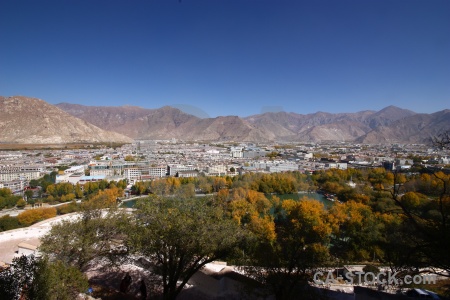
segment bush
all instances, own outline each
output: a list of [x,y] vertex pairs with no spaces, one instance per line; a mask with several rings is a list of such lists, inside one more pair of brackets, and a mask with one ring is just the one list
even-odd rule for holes
[[80,207],[74,200],[73,202],[63,205],[57,207],[57,213],[58,215],[62,215],[70,213],[79,211]]
[[26,206],[25,205],[28,203],[24,200],[22,199],[19,199],[16,204],[16,205],[18,208],[22,208]]
[[8,215],[5,216],[1,217],[0,218],[0,231],[5,231],[14,229],[22,227],[20,225],[17,217],[12,217]]
[[41,208],[31,209],[23,212],[18,215],[18,220],[20,224],[25,226],[29,226],[40,221],[51,218],[56,216],[56,208],[52,207],[48,207],[50,208]]

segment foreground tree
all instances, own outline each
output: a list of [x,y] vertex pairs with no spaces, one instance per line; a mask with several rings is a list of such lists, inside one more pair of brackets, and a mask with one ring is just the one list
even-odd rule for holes
[[450,130],[448,130],[441,133],[437,136],[432,138],[432,141],[433,145],[439,148],[444,149],[449,149],[450,147]]
[[55,300],[70,300],[75,299],[78,294],[87,290],[88,286],[87,277],[76,268],[68,266],[59,261],[54,262],[50,262],[45,258],[39,259],[32,256],[23,256],[14,259],[12,264],[6,269],[0,272],[0,287],[1,291],[0,296],[1,300],[25,299],[36,300],[40,299]]
[[[450,259],[448,252],[450,245],[450,176],[440,172],[429,175],[422,175],[419,181],[416,180],[415,187],[427,195],[411,191],[412,186],[407,187],[411,190],[404,194],[404,186],[396,183],[391,191],[391,199],[397,208],[395,220],[389,223],[383,235],[385,239],[381,244],[384,249],[386,261],[394,268],[409,269],[413,272],[423,268],[435,269],[436,273],[447,276],[450,271]],[[431,183],[432,189],[423,189],[423,181]],[[396,182],[397,174],[393,174]]]
[[106,257],[110,262],[114,263],[125,257],[127,253],[121,247],[117,248],[117,244],[121,242],[126,236],[124,234],[128,216],[124,213],[113,209],[109,210],[104,210],[87,205],[75,221],[64,221],[53,226],[49,233],[41,239],[40,251],[44,252],[52,257],[69,265],[76,266],[79,270],[83,271],[87,270],[92,262]]
[[175,299],[192,276],[206,264],[216,260],[223,259],[234,252],[239,244],[244,240],[245,236],[234,221],[225,217],[222,210],[211,203],[206,199],[190,199],[186,200],[153,198],[139,203],[137,212],[134,216],[133,225],[130,231],[128,246],[131,252],[147,258],[152,265],[155,277],[162,289],[163,299]]
[[251,277],[267,287],[267,294],[274,294],[277,299],[318,299],[308,288],[307,281],[315,270],[325,264],[329,259],[328,243],[331,232],[331,227],[327,221],[326,211],[321,203],[317,201],[304,199],[299,201],[289,200],[282,201],[282,210],[276,218],[276,238],[274,242],[260,240],[252,250],[243,268]]

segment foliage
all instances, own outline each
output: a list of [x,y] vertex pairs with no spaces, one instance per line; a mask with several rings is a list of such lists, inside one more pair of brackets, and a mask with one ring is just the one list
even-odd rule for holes
[[42,178],[38,179],[34,179],[30,181],[30,186],[33,188],[40,186],[45,191],[48,185],[56,183],[55,182],[57,173],[58,172],[54,171],[49,174],[45,174]]
[[393,263],[398,264],[400,260],[405,265],[411,268],[418,268],[423,266],[440,268],[446,271],[450,271],[450,260],[447,250],[450,246],[450,176],[440,172],[427,176],[421,175],[422,182],[427,182],[432,184],[434,190],[432,194],[437,196],[429,198],[419,193],[409,192],[400,197],[399,189],[392,190],[392,198],[394,202],[401,210],[402,223],[397,226],[402,230],[403,238],[396,243],[403,247],[403,253],[408,253],[408,257],[394,253],[391,255]]
[[8,215],[6,215],[1,217],[0,218],[0,231],[5,231],[14,229],[19,228],[22,226],[20,225],[17,217],[12,217]]
[[333,228],[332,245],[331,250],[334,255],[345,261],[361,261],[368,260],[376,254],[381,254],[376,244],[380,238],[380,234],[384,229],[378,214],[374,214],[370,207],[362,203],[358,203],[353,201],[350,201],[343,204],[336,204],[331,208],[329,216],[330,222]]
[[276,239],[272,242],[261,241],[251,248],[243,268],[250,276],[263,284],[269,289],[268,293],[275,295],[277,299],[305,298],[305,290],[299,290],[298,287],[306,287],[308,278],[315,269],[321,266],[329,260],[328,244],[331,227],[326,221],[326,212],[322,204],[318,201],[305,199],[300,201],[286,200],[282,202],[283,214],[278,215],[276,219]]
[[16,206],[17,202],[23,197],[19,196],[13,195],[10,189],[8,188],[0,188],[0,209],[9,208]]
[[160,276],[164,299],[175,299],[192,275],[199,270],[206,264],[215,260],[221,259],[232,253],[237,246],[241,243],[244,237],[236,223],[226,218],[222,210],[205,199],[188,199],[181,201],[173,198],[167,199],[153,198],[139,203],[137,214],[134,214],[134,226],[129,238],[129,246],[132,252],[142,255],[151,261],[154,266],[155,273]]
[[56,207],[58,216],[59,215],[62,215],[79,211],[81,206],[74,201],[71,202],[63,205],[60,205]]
[[443,149],[449,149],[450,147],[450,130],[446,130],[438,135],[438,136],[432,138],[433,145],[436,147]]
[[131,155],[127,155],[124,159],[126,161],[135,161],[135,157]]
[[39,259],[32,256],[22,256],[14,259],[11,265],[6,269],[0,272],[0,288],[2,292],[0,295],[0,300],[25,299],[29,299],[68,300],[75,299],[80,292],[87,290],[88,284],[86,276],[75,268],[67,266],[60,262],[50,262],[46,259]]
[[122,257],[125,253],[115,245],[115,241],[119,241],[124,238],[124,224],[126,224],[127,215],[115,210],[110,210],[102,215],[102,210],[97,208],[89,207],[85,207],[85,209],[81,214],[80,218],[74,221],[64,221],[53,226],[49,233],[42,238],[40,250],[45,253],[69,265],[74,266],[83,271],[87,269],[90,263],[97,259],[106,258],[113,262]]
[[43,220],[55,217],[56,215],[56,208],[52,207],[42,207],[44,208],[40,208],[30,209],[23,212],[18,215],[18,220],[21,225],[28,226]]
[[22,208],[26,206],[25,205],[28,203],[22,198],[18,200],[16,204],[16,205],[18,208]]

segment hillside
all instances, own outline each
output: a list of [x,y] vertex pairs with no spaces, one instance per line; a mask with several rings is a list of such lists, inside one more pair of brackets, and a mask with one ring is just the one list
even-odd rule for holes
[[128,137],[124,136],[115,132],[109,132],[99,128],[85,121],[75,117],[52,105],[44,101],[39,99],[20,96],[7,97],[0,97],[0,143],[54,144],[65,143],[91,143],[112,142],[125,143],[133,141]]
[[230,116],[202,119],[185,113],[178,109],[167,106],[157,109],[148,109],[130,106],[110,107],[104,107],[86,106],[64,103],[55,105],[73,115],[104,129],[114,131],[128,136],[135,139],[167,139],[172,138],[196,140],[228,140],[251,141],[259,141],[268,140],[261,131],[257,129],[246,121],[236,116]]
[[199,118],[172,107],[167,106],[156,109],[149,109],[132,106],[109,107],[76,105],[78,104],[61,103],[55,106],[38,99],[18,96],[8,98],[0,96],[0,143],[33,143],[37,144],[93,142],[130,142],[134,139],[166,139],[175,138],[183,140],[236,141],[251,141],[255,142],[270,141],[301,142],[342,141],[364,143],[422,143],[430,141],[430,137],[450,128],[450,111],[446,110],[430,114],[418,114],[412,111],[392,106],[387,107],[379,111],[364,111],[352,113],[336,113],[318,112],[311,114],[301,114],[293,112],[270,112],[243,118],[236,116],[222,116],[214,118]]

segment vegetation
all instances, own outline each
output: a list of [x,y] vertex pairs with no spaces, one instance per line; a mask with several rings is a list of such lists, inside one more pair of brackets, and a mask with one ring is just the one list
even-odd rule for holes
[[[308,298],[307,283],[315,271],[327,265],[334,266],[352,263],[364,263],[366,270],[374,271],[381,264],[413,274],[421,267],[432,267],[450,271],[450,260],[447,250],[450,246],[450,176],[441,172],[431,173],[393,173],[380,168],[361,170],[329,170],[308,174],[289,172],[278,174],[248,174],[232,177],[165,178],[148,182],[138,182],[132,189],[137,194],[152,194],[139,202],[134,211],[128,213],[116,209],[116,199],[122,195],[126,182],[109,182],[88,183],[83,189],[63,184],[49,184],[45,192],[58,199],[71,194],[86,198],[81,205],[70,200],[65,206],[58,208],[58,212],[82,211],[80,219],[55,225],[49,234],[42,239],[41,250],[65,267],[71,266],[85,272],[93,264],[106,261],[114,265],[132,257],[141,259],[149,272],[152,292],[166,299],[175,299],[192,275],[208,262],[221,259],[240,265],[259,286],[254,292],[264,296],[273,295],[278,299]],[[281,199],[276,195],[316,190],[335,195],[336,202],[328,208],[319,202],[307,197],[299,200]],[[39,220],[43,217],[36,212],[16,218],[0,218],[0,228],[28,225]],[[214,195],[195,198],[195,190]]]
[[19,196],[13,195],[10,189],[6,188],[1,188],[0,191],[0,209],[9,208],[15,207],[17,203],[23,197]]
[[139,202],[137,214],[133,214],[131,232],[128,243],[131,252],[146,257],[154,266],[154,273],[155,279],[161,278],[159,283],[153,289],[158,290],[161,286],[163,299],[175,299],[191,277],[207,263],[228,257],[244,239],[244,235],[235,222],[223,216],[223,211],[217,206],[204,199],[192,199],[186,200],[153,198],[149,201]]
[[71,300],[75,299],[80,292],[85,292],[88,287],[87,277],[76,268],[65,265],[61,261],[51,262],[47,258],[40,259],[30,256],[22,256],[14,259],[12,264],[7,268],[0,272],[0,300],[25,299]]
[[39,208],[27,210],[19,214],[17,218],[18,218],[19,223],[23,225],[24,226],[29,226],[40,221],[51,218],[56,216],[56,212],[57,212],[56,208],[52,207],[42,207],[44,208]]

